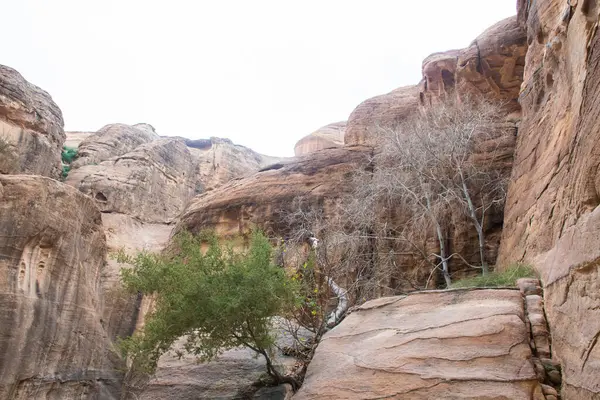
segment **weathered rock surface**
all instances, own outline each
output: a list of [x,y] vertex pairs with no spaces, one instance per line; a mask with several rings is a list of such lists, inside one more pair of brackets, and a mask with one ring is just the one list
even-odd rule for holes
[[6,66],[0,65],[0,141],[10,143],[9,147],[0,153],[0,173],[5,174],[33,174],[58,178],[61,170],[60,160],[62,147],[65,137],[63,129],[64,124],[61,111],[48,93],[27,81],[15,70]]
[[460,97],[481,95],[487,98],[507,103],[507,112],[518,112],[520,108],[517,101],[522,80],[527,49],[526,33],[514,16],[501,21],[489,28],[472,42],[470,46],[464,49],[432,54],[423,61],[423,79],[420,85],[420,91],[419,95],[421,104],[427,106],[433,106],[441,101],[449,95],[453,93]]
[[73,148],[78,148],[81,143],[85,140],[91,136],[95,134],[95,132],[72,131],[67,131],[69,132],[65,132],[66,135],[66,139],[64,143],[65,146]]
[[99,212],[91,199],[71,187],[47,178],[21,175],[0,177],[0,399],[67,399],[71,398],[104,399],[118,398],[120,379],[118,359],[112,352],[112,347],[104,328],[100,311],[101,294],[100,279],[106,254],[106,242]]
[[391,128],[404,119],[411,115],[418,110],[419,102],[419,86],[406,86],[394,90],[390,93],[374,97],[365,101],[356,107],[348,118],[344,140],[345,145],[372,145],[376,144],[375,136],[379,128]]
[[70,172],[66,182],[93,198],[102,212],[123,213],[144,222],[159,223],[170,223],[182,212],[194,193],[195,175],[195,165],[189,150],[180,139],[158,139],[138,147],[133,151],[101,162],[97,165],[88,164]]
[[254,224],[273,234],[282,234],[287,229],[277,217],[277,212],[290,206],[295,197],[304,196],[323,202],[332,201],[348,190],[348,182],[343,181],[357,168],[364,164],[371,152],[370,148],[357,146],[333,149],[310,154],[291,161],[275,164],[249,177],[232,181],[212,191],[199,195],[193,200],[178,224],[176,230],[185,229],[195,232],[208,228],[214,228],[219,235],[230,236],[247,233]]
[[207,190],[211,190],[233,179],[240,178],[248,176],[269,165],[284,160],[280,158],[270,157],[257,153],[246,147],[234,144],[231,140],[213,137],[209,139],[202,139],[196,140],[184,139],[186,144],[189,148],[197,163],[197,181],[196,193],[200,193]]
[[529,47],[526,58],[524,82],[521,92],[523,119],[520,125],[511,184],[509,188],[499,262],[503,265],[520,260],[533,263],[541,274],[544,286],[546,310],[553,340],[552,347],[553,357],[561,362],[563,373],[563,399],[594,399],[600,397],[600,298],[599,294],[600,276],[600,151],[597,144],[600,139],[600,105],[597,94],[600,90],[600,37],[598,30],[600,3],[593,1],[564,2],[556,0],[534,2],[518,1],[519,20],[526,29]]
[[346,127],[346,121],[333,123],[323,127],[299,140],[294,147],[295,156],[301,156],[313,152],[329,148],[340,147],[344,145],[344,138]]
[[159,137],[151,126],[147,124],[128,125],[124,124],[109,124],[100,129],[98,132],[89,136],[80,142],[78,150],[78,157],[73,163],[71,168],[75,169],[90,164],[96,164],[114,157],[120,156],[132,151],[141,145],[146,144],[158,139]]
[[352,313],[339,325],[324,336],[308,369],[304,384],[293,399],[369,399],[373,398],[414,399],[544,399],[530,357],[529,337],[524,321],[523,299],[518,291],[505,289],[488,290],[460,290],[416,293],[400,297],[383,298],[365,303]]

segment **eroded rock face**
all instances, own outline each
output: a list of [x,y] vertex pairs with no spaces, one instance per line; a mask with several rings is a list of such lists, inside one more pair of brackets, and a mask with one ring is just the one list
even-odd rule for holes
[[544,399],[530,357],[529,337],[524,321],[523,299],[517,290],[489,290],[462,290],[415,293],[407,296],[383,298],[365,303],[352,313],[339,325],[324,336],[308,369],[304,384],[293,399],[355,399],[378,398],[419,399]]
[[66,182],[93,198],[101,211],[126,214],[144,222],[163,223],[170,223],[182,212],[194,193],[195,175],[195,165],[189,150],[180,139],[158,139],[138,147],[133,151],[101,162],[97,165],[88,164],[70,172]]
[[392,127],[418,110],[419,102],[419,90],[418,86],[406,86],[394,90],[387,94],[374,97],[365,101],[356,107],[348,118],[344,141],[345,145],[376,145],[375,137],[378,129]]
[[48,93],[27,81],[15,70],[9,67],[0,65],[0,140],[10,145],[0,153],[0,174],[32,174],[58,178],[61,170],[60,160],[62,147],[65,137],[63,129],[64,124],[61,111]]
[[185,142],[197,163],[197,181],[196,193],[200,193],[204,191],[211,190],[233,179],[249,176],[264,167],[282,160],[282,159],[263,155],[255,152],[249,148],[232,143],[229,139],[213,138],[195,140],[185,139]]
[[348,190],[348,178],[354,170],[364,164],[371,152],[371,148],[357,146],[332,149],[300,157],[292,161],[275,164],[258,173],[246,178],[232,181],[214,190],[198,196],[193,200],[178,224],[176,230],[186,229],[195,233],[208,228],[214,228],[219,235],[230,236],[247,233],[254,224],[263,228],[269,233],[280,234],[286,230],[283,222],[276,217],[276,212],[289,206],[295,197],[304,196],[327,203],[328,200],[332,201]]
[[517,101],[522,80],[527,49],[526,33],[514,16],[501,21],[489,28],[472,42],[470,46],[461,50],[454,50],[433,54],[423,61],[423,79],[420,85],[420,91],[419,95],[421,104],[425,106],[433,106],[443,100],[450,94],[454,94],[460,97],[481,95],[489,99],[505,102],[507,112],[518,112],[520,108]]
[[92,200],[71,187],[47,178],[21,175],[0,176],[0,299],[0,399],[107,399],[118,398],[120,373],[116,370],[121,367],[108,339],[100,310],[101,294],[100,279],[106,254],[106,241],[99,213]]
[[78,157],[73,163],[71,168],[75,169],[90,164],[96,164],[114,157],[120,156],[132,151],[141,145],[146,144],[158,139],[159,137],[150,125],[146,124],[140,124],[131,126],[124,124],[109,124],[100,129],[98,132],[89,136],[80,142],[78,150]]
[[509,188],[499,264],[521,260],[533,263],[541,274],[546,296],[546,310],[553,339],[553,356],[563,364],[563,397],[569,399],[590,399],[600,397],[600,299],[598,295],[600,268],[600,222],[599,214],[600,196],[600,150],[597,144],[600,139],[598,94],[600,90],[600,36],[597,31],[600,9],[598,2],[590,1],[564,2],[556,0],[534,2],[518,1],[519,20],[527,30],[529,47],[526,59],[524,82],[521,93],[523,119],[520,125],[511,184]]
[[344,138],[346,127],[346,121],[333,123],[323,127],[299,140],[294,147],[295,156],[300,156],[324,149],[344,146]]

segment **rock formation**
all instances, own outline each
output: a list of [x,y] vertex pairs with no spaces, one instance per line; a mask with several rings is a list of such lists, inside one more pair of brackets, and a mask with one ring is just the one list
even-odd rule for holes
[[532,363],[522,295],[516,290],[489,290],[462,290],[416,293],[406,296],[382,298],[365,303],[352,312],[342,323],[324,336],[308,369],[304,384],[293,399],[360,399],[381,398],[416,399],[545,399]]
[[[70,172],[66,182],[94,199],[99,209],[105,213],[124,213],[145,222],[169,223],[181,213],[194,193],[195,177],[194,162],[188,149],[180,139],[158,139],[139,146],[134,150],[101,162],[97,165],[89,164],[77,167],[79,159],[74,164],[74,170]],[[98,155],[86,157],[89,161]]]
[[600,151],[597,144],[600,138],[598,93],[600,89],[600,36],[598,32],[600,5],[595,1],[570,1],[545,0],[536,2],[518,1],[519,21],[527,31],[528,49],[520,98],[523,116],[519,129],[512,180],[508,195],[499,264],[506,265],[513,261],[523,261],[533,263],[541,275],[544,286],[547,313],[553,338],[552,354],[563,366],[563,399],[594,399],[600,397],[600,294],[600,207]]
[[505,102],[507,111],[519,111],[519,106],[517,101],[522,80],[527,46],[525,32],[514,16],[501,21],[489,28],[472,42],[470,46],[464,49],[432,54],[423,61],[423,79],[420,84],[419,100],[423,106],[433,106],[443,100],[449,95],[455,94],[460,97],[482,95],[486,98]]
[[392,127],[418,110],[419,102],[419,90],[418,86],[407,86],[396,89],[389,93],[366,100],[355,108],[348,118],[344,140],[345,145],[372,145],[376,144],[376,136],[379,129]]
[[122,368],[107,337],[100,309],[102,294],[100,284],[106,252],[106,242],[99,212],[90,198],[70,187],[48,178],[20,175],[0,176],[0,272],[0,306],[1,312],[0,335],[0,399],[54,399],[94,398],[111,399],[118,394],[121,376],[117,369]]
[[329,148],[340,147],[344,145],[344,138],[346,127],[346,121],[333,123],[323,127],[299,140],[294,147],[295,156],[301,156],[313,152]]
[[111,158],[123,155],[134,150],[139,146],[149,143],[159,138],[159,137],[150,125],[144,124],[130,126],[125,124],[109,124],[100,129],[100,130],[84,139],[78,146],[78,158],[73,163],[72,168],[75,169],[90,164],[94,165]]
[[60,160],[63,143],[65,139],[62,114],[60,110],[48,93],[27,81],[14,69],[0,65],[0,173],[27,174],[41,175],[55,178],[59,178],[61,167]]

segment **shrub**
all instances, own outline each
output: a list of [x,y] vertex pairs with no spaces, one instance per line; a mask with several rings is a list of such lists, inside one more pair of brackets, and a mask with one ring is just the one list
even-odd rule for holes
[[266,359],[268,374],[278,382],[296,383],[292,378],[282,376],[273,365],[271,358],[274,341],[271,326],[272,317],[284,314],[298,303],[296,295],[296,284],[288,277],[283,269],[272,262],[272,251],[269,241],[261,232],[255,231],[251,237],[249,249],[243,252],[234,252],[231,247],[219,244],[215,235],[206,233],[196,236],[186,233],[179,234],[175,239],[174,250],[164,254],[141,253],[134,257],[118,254],[117,261],[133,264],[133,269],[122,269],[122,281],[126,289],[134,293],[153,295],[155,299],[155,309],[150,313],[142,330],[130,337],[121,341],[121,348],[125,356],[130,356],[135,366],[147,372],[154,372],[160,356],[170,349],[175,340],[181,337],[188,337],[184,349],[204,361],[211,360],[224,350],[240,346],[248,347]]
[[61,158],[63,163],[68,165],[72,163],[77,156],[78,151],[77,148],[67,147],[69,146],[63,146],[63,148]]
[[532,266],[525,264],[518,263],[510,266],[505,270],[500,272],[496,271],[492,272],[487,275],[463,279],[456,281],[452,284],[452,288],[486,287],[512,287],[516,286],[516,281],[521,278],[536,277],[536,273]]

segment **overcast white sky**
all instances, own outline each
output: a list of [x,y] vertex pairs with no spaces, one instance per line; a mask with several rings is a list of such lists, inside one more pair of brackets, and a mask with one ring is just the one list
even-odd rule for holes
[[419,81],[422,60],[433,52],[465,47],[479,34],[492,24],[515,13],[516,0],[433,0],[423,1],[401,0],[240,1],[144,0],[5,0],[2,6],[4,38],[0,41],[0,63],[16,68],[31,82],[48,91],[63,111],[66,130],[96,130],[108,123],[151,123],[161,135],[179,135],[192,138],[225,137],[268,155],[293,155],[294,142],[325,124],[346,119],[356,105],[368,98]]

